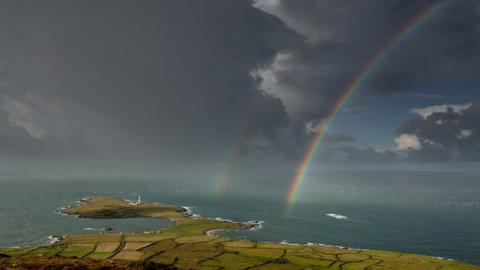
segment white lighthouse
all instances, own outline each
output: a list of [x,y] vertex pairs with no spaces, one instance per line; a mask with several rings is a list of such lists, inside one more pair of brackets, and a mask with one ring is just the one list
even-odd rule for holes
[[135,205],[141,205],[142,204],[141,197],[139,194],[138,197],[136,204],[135,202]]

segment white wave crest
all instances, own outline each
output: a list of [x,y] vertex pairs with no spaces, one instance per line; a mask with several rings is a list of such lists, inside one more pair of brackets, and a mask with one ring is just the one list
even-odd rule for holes
[[227,222],[236,223],[232,220],[228,219],[219,217],[215,217],[214,220],[219,221],[223,221]]
[[[266,222],[262,220],[256,221],[257,220],[252,220],[244,222],[237,222],[230,219],[220,217],[217,217],[213,218],[204,218],[206,219],[220,221],[233,223],[237,224],[241,224],[248,225],[247,229],[252,231],[261,229],[265,226],[262,225]],[[194,214],[192,209],[195,207],[187,206],[180,206],[185,210],[184,214],[187,216],[192,218],[193,219],[197,219],[202,217],[198,214]]]
[[333,213],[328,213],[324,215],[337,219],[344,220],[350,219],[346,216]]
[[181,206],[184,210],[185,208],[185,213],[190,216],[190,215],[194,214],[192,212],[192,207],[188,206]]
[[58,242],[59,242],[61,237],[59,236],[54,235],[50,235],[49,237],[48,235],[48,241],[50,244],[54,244]]
[[280,242],[280,244],[289,245],[297,246],[302,244],[286,241],[288,240],[284,240]]
[[252,231],[258,230],[264,228],[263,224],[266,222],[262,220],[256,221],[252,221],[254,220],[245,222],[244,223],[249,225],[252,226],[248,229]]
[[194,214],[192,210],[193,208],[194,207],[186,206],[182,206],[183,209],[185,209],[185,215],[186,215],[190,217],[193,219],[197,219],[201,217],[199,214]]

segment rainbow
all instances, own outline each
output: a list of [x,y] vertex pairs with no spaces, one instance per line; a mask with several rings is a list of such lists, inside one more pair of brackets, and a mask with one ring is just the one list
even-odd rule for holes
[[390,53],[404,40],[418,29],[422,24],[428,20],[444,6],[445,2],[441,1],[430,5],[424,9],[411,20],[391,39],[385,44],[363,68],[346,87],[342,95],[334,105],[332,109],[321,123],[309,145],[301,162],[296,171],[291,183],[287,196],[287,209],[291,207],[297,199],[298,194],[312,161],[316,155],[316,153],[324,138],[326,133],[335,122],[339,115],[349,103],[365,81],[367,81]]
[[[215,189],[216,197],[219,198],[223,197],[223,195],[226,190],[228,180],[231,176],[231,172],[234,166],[233,166],[237,158],[238,152],[240,148],[241,143],[241,139],[237,139],[236,141],[231,148],[227,152],[227,154],[220,173],[217,177],[215,181]],[[237,136],[240,137],[242,136]]]
[[236,132],[236,135],[233,143],[226,153],[225,159],[224,159],[221,171],[216,178],[214,182],[215,187],[214,188],[216,196],[218,199],[222,198],[224,193],[226,190],[228,181],[231,175],[234,165],[236,161],[243,142],[247,134],[252,118],[255,108],[251,107],[245,114],[242,123]]

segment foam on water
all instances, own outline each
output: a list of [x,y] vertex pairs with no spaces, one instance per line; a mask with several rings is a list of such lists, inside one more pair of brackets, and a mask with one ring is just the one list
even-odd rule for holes
[[[253,231],[258,230],[264,228],[264,225],[265,221],[261,220],[251,220],[244,222],[237,222],[230,219],[220,217],[217,217],[213,218],[204,218],[218,221],[222,221],[240,224],[245,224],[249,226],[249,230]],[[194,219],[202,218],[201,217],[201,215],[193,213],[193,207],[189,206],[180,206],[185,210],[185,214],[190,217]]]
[[60,241],[60,237],[59,236],[51,235],[49,236],[48,237],[48,243],[50,244],[54,244]]
[[182,206],[183,209],[185,209],[185,214],[190,217],[194,219],[195,219],[202,217],[198,214],[193,213],[192,208],[193,210],[193,207],[187,206]]
[[251,225],[251,228],[249,230],[253,231],[261,229],[265,228],[264,227],[264,225],[262,225],[266,222],[262,220],[256,221],[252,220],[252,221],[243,222],[246,224]]
[[333,213],[328,213],[324,215],[337,219],[344,220],[350,219],[346,216]]

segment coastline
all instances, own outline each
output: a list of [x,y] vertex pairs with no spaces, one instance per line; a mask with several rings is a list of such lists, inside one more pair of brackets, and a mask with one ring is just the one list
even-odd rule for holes
[[37,258],[55,258],[59,260],[71,258],[94,259],[100,262],[104,260],[114,263],[118,260],[153,264],[178,269],[230,269],[237,265],[243,265],[242,269],[351,269],[355,270],[372,269],[396,269],[403,270],[436,269],[480,270],[480,266],[469,265],[453,260],[423,255],[379,250],[359,249],[313,243],[267,242],[217,235],[222,231],[249,230],[262,229],[264,221],[237,222],[221,218],[204,218],[193,213],[190,207],[181,207],[158,203],[133,203],[110,197],[96,197],[81,199],[77,205],[61,208],[61,213],[84,218],[101,218],[106,219],[146,217],[172,220],[173,226],[152,231],[132,233],[106,231],[77,235],[51,236],[54,243],[44,246],[0,249],[0,253],[7,262],[16,258],[39,262]]
[[[204,235],[211,237],[219,237],[215,234],[223,231],[254,230],[262,229],[264,221],[257,221],[237,222],[229,219],[218,217],[213,218],[203,217],[193,212],[193,206],[178,206],[180,207],[170,206],[175,209],[183,209],[181,212],[184,217],[192,219],[202,219],[225,222],[240,225],[240,227],[236,229],[212,229],[204,231]],[[314,246],[336,248],[341,249],[364,250],[368,250],[366,249],[348,247],[344,246],[310,242],[302,243],[291,242],[284,240],[278,243],[282,244],[296,246]],[[84,197],[75,202],[76,204],[63,207],[56,211],[59,214],[70,216],[72,215],[78,218],[87,218],[77,214],[70,214],[68,210],[79,206],[83,204],[87,204],[93,199],[90,197]],[[53,244],[59,242],[64,236],[49,235],[49,243]],[[338,214],[328,213],[327,216],[338,219],[348,219],[348,217]],[[166,219],[174,223],[175,223],[179,220],[171,217],[164,217],[152,216],[152,218],[161,218]],[[452,260],[454,259],[436,256],[429,256],[429,257],[440,260]],[[131,200],[120,199],[125,202],[130,206],[134,205]],[[167,205],[156,202],[151,203],[157,206],[165,206]],[[88,217],[91,218],[100,218],[98,217]],[[109,217],[113,219],[118,217]],[[269,244],[274,242],[265,242]],[[110,218],[108,217],[100,217],[103,218]]]
[[205,231],[205,235],[212,237],[216,237],[215,233],[222,231],[226,231],[222,229],[212,229],[210,230]]

